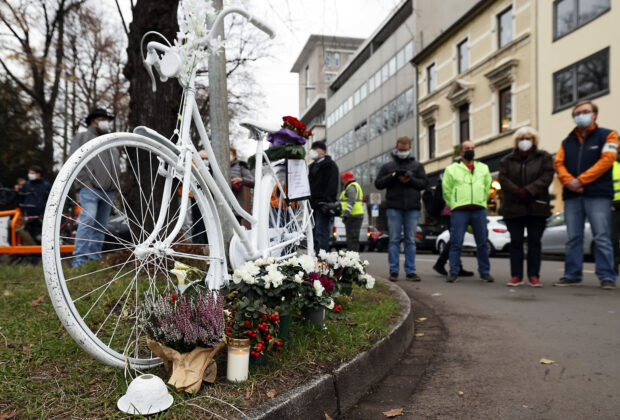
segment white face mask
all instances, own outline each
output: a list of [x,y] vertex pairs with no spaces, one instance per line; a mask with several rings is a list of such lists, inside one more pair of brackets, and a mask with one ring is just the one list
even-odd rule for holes
[[395,156],[396,156],[401,159],[405,159],[409,157],[411,152],[410,150],[401,150],[395,149],[394,152]]
[[110,131],[112,128],[112,122],[109,120],[103,120],[99,122],[97,126],[100,131],[105,132],[110,132]]
[[523,152],[527,151],[532,147],[533,143],[531,140],[527,140],[523,139],[525,140],[521,140],[518,142],[518,146],[519,150],[523,151]]
[[235,156],[232,154],[230,154],[230,160],[231,162],[235,160]]
[[33,173],[28,173],[28,179],[32,181],[33,181],[37,179],[37,175]]
[[319,155],[317,151],[313,149],[311,149],[308,154],[309,158],[313,160],[317,160],[319,157]]

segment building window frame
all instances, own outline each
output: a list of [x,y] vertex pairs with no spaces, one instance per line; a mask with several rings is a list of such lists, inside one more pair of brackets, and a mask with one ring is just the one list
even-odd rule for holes
[[[592,22],[600,17],[604,15],[611,10],[611,0],[609,2],[609,7],[602,11],[597,15],[583,22],[579,22],[579,0],[553,0],[553,16],[552,29],[553,33],[552,36],[554,42],[568,35],[582,27]],[[557,34],[557,5],[563,1],[572,1],[574,13],[573,18],[575,23],[573,27],[566,32],[560,35]]]
[[336,52],[334,52],[333,57],[333,63],[334,61],[333,67],[339,67],[340,65],[340,53]]
[[[470,121],[471,117],[470,112],[470,105],[468,101],[458,107],[457,111],[458,113],[459,131],[458,129],[459,139],[459,143],[457,144],[462,144],[464,141],[471,140],[471,132]],[[467,131],[467,133],[464,132]]]
[[[457,74],[461,74],[469,69],[469,43],[468,45],[469,38],[465,38],[458,43],[456,47],[457,49]],[[467,61],[463,64],[463,58]],[[465,51],[462,51],[462,47],[464,47]]]
[[[609,94],[610,90],[610,47],[607,47],[569,65],[552,73],[553,105],[553,113],[557,113],[573,106],[580,101],[594,99]],[[603,89],[593,93],[580,97],[578,95],[577,70],[578,66],[597,57],[599,56],[605,57],[607,66],[606,70],[607,76],[607,86]],[[561,105],[558,104],[558,95],[556,81],[557,76],[568,71],[571,71],[572,92],[573,100]]]
[[[513,106],[512,101],[513,97],[512,92],[512,88],[510,85],[502,89],[498,90],[498,99],[499,107],[498,111],[499,127],[499,132],[503,133],[511,129],[512,125]],[[506,119],[503,111],[506,111],[506,107],[508,105],[510,114]],[[506,126],[504,126],[504,122],[507,118],[508,122]]]
[[330,66],[331,68],[331,52],[327,51],[326,50],[325,57],[325,66],[329,68]]
[[436,63],[434,62],[429,65],[428,65],[426,69],[427,83],[427,89],[428,95],[432,93],[436,90],[437,86],[436,73]]
[[[499,12],[496,16],[497,28],[497,44],[498,50],[509,44],[514,40],[514,20],[513,9],[512,5]],[[510,40],[509,40],[502,44],[502,17],[508,13],[510,13],[510,21],[509,25],[511,34],[510,35]]]
[[432,159],[436,157],[436,131],[435,126],[436,128],[435,122],[427,126],[427,153],[428,159]]

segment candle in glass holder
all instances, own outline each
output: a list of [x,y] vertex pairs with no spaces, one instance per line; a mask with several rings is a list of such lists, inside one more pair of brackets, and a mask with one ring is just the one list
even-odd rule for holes
[[242,382],[248,379],[248,373],[250,349],[249,339],[229,339],[228,344],[227,378],[228,381],[233,383]]

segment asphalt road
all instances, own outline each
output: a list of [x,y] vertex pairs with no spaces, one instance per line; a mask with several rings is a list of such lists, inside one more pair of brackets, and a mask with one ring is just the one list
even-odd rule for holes
[[[459,279],[458,283],[450,284],[432,270],[436,255],[420,253],[416,260],[421,283],[407,282],[402,273],[398,283],[412,298],[413,305],[417,305],[416,317],[428,317],[427,322],[418,324],[418,331],[430,330],[424,336],[416,338],[412,348],[385,381],[355,409],[342,417],[347,418],[384,418],[383,411],[403,407],[403,418],[480,419],[607,419],[620,418],[620,290],[606,291],[599,288],[592,263],[584,264],[584,286],[559,289],[550,285],[563,274],[563,261],[543,261],[541,280],[545,286],[540,290],[525,286],[510,289],[504,285],[509,279],[509,260],[505,257],[491,259],[491,272],[497,283],[482,283],[477,276]],[[388,277],[387,253],[367,253],[363,256],[370,261],[369,272],[381,277]],[[476,272],[476,258],[464,257],[464,267]],[[410,370],[411,366],[424,360],[426,369]],[[553,360],[555,364],[540,364],[542,358]]]

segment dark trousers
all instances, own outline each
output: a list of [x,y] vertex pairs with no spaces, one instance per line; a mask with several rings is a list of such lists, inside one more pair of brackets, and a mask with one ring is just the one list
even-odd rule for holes
[[344,223],[346,232],[346,237],[347,249],[353,251],[359,252],[360,245],[359,242],[359,237],[362,223],[363,219],[363,214],[358,216],[351,216],[347,217]]
[[314,228],[313,232],[314,240],[314,249],[317,256],[319,252],[322,249],[329,252],[330,244],[330,236],[333,225],[334,218],[326,215],[319,209],[315,208],[313,213],[314,217]]
[[[448,262],[449,258],[450,246],[451,242],[449,239],[447,243],[444,247],[437,260],[435,265],[443,267]],[[449,230],[450,228],[450,216],[448,215],[446,216],[441,216],[440,222],[442,226]],[[460,264],[462,268],[462,260]]]
[[616,268],[616,272],[618,272],[618,266],[620,263],[620,251],[619,247],[620,235],[620,204],[614,204],[613,210],[611,212],[611,238],[612,246],[614,254],[614,265]]
[[527,269],[528,277],[540,277],[541,253],[541,239],[546,226],[546,217],[523,216],[523,217],[505,219],[506,224],[510,234],[511,239],[510,248],[510,254],[511,276],[516,277],[523,278],[524,245],[524,230],[527,229],[527,244],[528,248],[527,257]]

